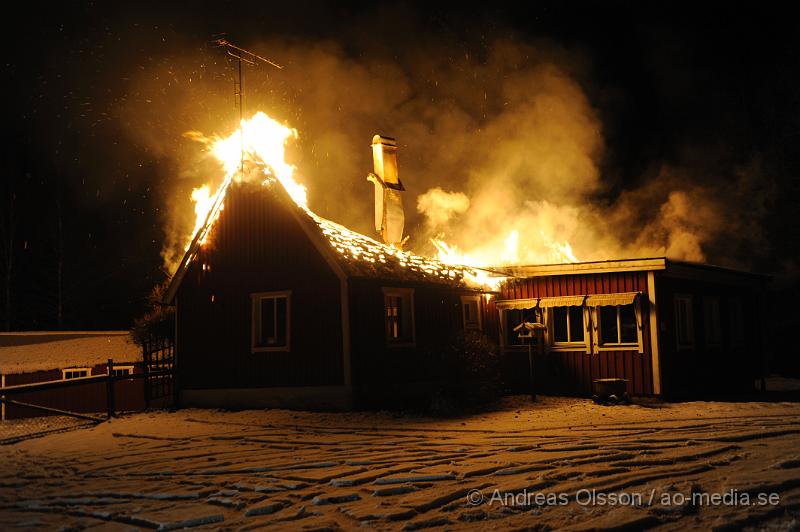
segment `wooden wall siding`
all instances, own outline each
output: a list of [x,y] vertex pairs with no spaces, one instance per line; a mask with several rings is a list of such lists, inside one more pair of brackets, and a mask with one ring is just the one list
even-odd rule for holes
[[[80,413],[106,412],[106,382],[99,382],[76,386],[38,391],[15,395],[13,399],[22,402]],[[117,411],[139,411],[144,409],[144,379],[115,381],[115,404]],[[63,379],[61,369],[41,371],[27,373],[6,375],[6,385],[10,386],[57,380]],[[17,419],[43,416],[49,414],[38,410],[12,405],[6,405],[6,419]],[[91,375],[107,375],[107,370],[105,363],[92,367]],[[118,365],[134,365],[134,374],[143,372],[142,363],[128,364],[122,363]]]
[[496,305],[497,296],[493,295],[488,300],[482,296],[482,333],[494,342],[499,344],[499,316]]
[[[336,385],[343,384],[340,281],[310,241],[286,206],[264,187],[233,186],[228,192],[223,209],[210,234],[207,242],[191,265],[178,292],[178,369],[180,385],[187,389]],[[290,352],[271,352],[251,353],[251,293],[291,290]],[[203,271],[202,264],[210,265],[210,271]]]
[[[653,395],[652,364],[649,331],[647,272],[621,272],[617,273],[534,277],[514,280],[502,286],[500,299],[516,299],[629,292],[642,292],[643,351],[603,351],[594,355],[585,353],[584,349],[573,351],[551,351],[536,362],[537,381],[544,393],[588,396],[592,394],[592,380],[602,378],[624,378],[628,380],[628,393],[635,395]],[[504,356],[510,359],[506,363],[506,367],[518,372],[523,366],[527,372],[527,352],[523,353],[509,349]],[[527,379],[523,384],[527,387]]]
[[[751,326],[758,323],[759,290],[755,289],[708,282],[671,278],[662,275],[657,277],[656,287],[661,340],[662,378],[666,395],[676,398],[708,396],[753,390],[755,379],[760,376],[763,360],[763,339],[759,328]],[[694,348],[677,350],[674,298],[676,294],[692,295],[693,306]],[[720,302],[720,323],[722,342],[718,347],[708,346],[706,342],[703,303],[703,296],[718,297]],[[729,312],[729,301],[731,297],[740,298],[742,303],[744,330],[744,345],[736,346],[731,343],[731,328]]]
[[514,299],[563,296],[574,295],[614,293],[638,291],[647,294],[647,272],[621,272],[617,273],[574,275],[546,276],[513,280],[502,285],[500,299]]
[[[372,406],[397,404],[415,394],[423,398],[444,376],[434,374],[431,369],[431,354],[457,332],[463,330],[462,312],[460,295],[468,295],[467,291],[442,286],[401,283],[391,280],[350,279],[351,346],[354,387],[358,406]],[[386,343],[384,316],[384,298],[382,287],[414,288],[415,339],[414,346],[392,347]]]

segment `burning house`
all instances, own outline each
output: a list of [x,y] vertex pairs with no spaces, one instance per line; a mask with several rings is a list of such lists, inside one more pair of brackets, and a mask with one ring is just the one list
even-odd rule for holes
[[375,228],[384,238],[384,244],[320,217],[290,196],[289,190],[280,179],[265,177],[261,166],[248,169],[260,176],[255,183],[233,182],[225,184],[219,195],[218,211],[209,211],[205,224],[199,229],[165,296],[165,302],[176,306],[176,345],[179,386],[184,404],[207,406],[293,406],[347,409],[359,400],[403,393],[416,383],[394,379],[398,375],[417,375],[422,382],[420,353],[439,344],[442,338],[460,329],[480,329],[494,323],[494,313],[487,312],[487,290],[467,281],[480,275],[474,268],[450,265],[401,250],[403,235],[402,184],[397,176],[396,147],[392,139],[376,136],[373,141],[375,171],[367,177],[375,186]]
[[305,188],[293,179],[293,167],[284,162],[283,144],[295,132],[259,113],[231,137],[210,142],[212,151],[225,165],[226,178],[213,195],[207,186],[194,192],[197,220],[192,238],[163,301],[176,307],[176,361],[182,402],[187,405],[247,407],[280,406],[345,409],[357,405],[379,405],[388,397],[402,397],[432,378],[426,372],[426,355],[460,331],[477,330],[500,345],[508,390],[527,390],[531,364],[537,390],[547,393],[590,396],[598,379],[617,379],[631,395],[679,397],[750,389],[763,370],[761,312],[764,277],[731,270],[658,258],[483,269],[455,264],[440,253],[441,261],[404,251],[403,184],[398,176],[395,140],[376,135],[372,144],[374,171],[366,177],[374,186],[375,228],[383,243],[320,217],[308,208]]

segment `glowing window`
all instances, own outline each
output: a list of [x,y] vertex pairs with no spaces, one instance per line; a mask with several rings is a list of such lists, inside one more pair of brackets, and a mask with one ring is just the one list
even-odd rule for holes
[[415,335],[413,289],[391,288],[383,288],[384,298],[384,318],[387,343],[394,346],[407,346],[413,344],[415,340]]

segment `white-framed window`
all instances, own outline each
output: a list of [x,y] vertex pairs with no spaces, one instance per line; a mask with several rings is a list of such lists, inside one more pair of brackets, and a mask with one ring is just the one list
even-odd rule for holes
[[389,346],[413,346],[415,341],[414,302],[414,288],[398,288],[384,287],[382,291],[384,296],[384,316],[386,340]]
[[676,341],[678,350],[685,349],[690,349],[694,347],[694,332],[693,309],[693,299],[691,295],[679,294],[674,295]]
[[573,346],[578,345],[585,346],[586,330],[584,316],[584,308],[581,306],[564,306],[548,308],[550,337],[553,347]]
[[600,347],[621,346],[630,347],[639,346],[639,329],[635,303],[623,305],[605,305],[597,307],[597,314],[598,342]]
[[251,294],[252,320],[251,352],[290,351],[291,299],[291,290],[286,291],[264,292]]
[[745,336],[743,306],[741,298],[730,298],[728,301],[729,327],[730,341],[731,346],[736,347],[740,347],[744,345]]
[[133,374],[134,366],[118,366],[114,365],[112,370],[113,372],[113,376],[118,377],[122,377],[127,376]]
[[62,369],[62,380],[67,380],[74,379],[91,376],[91,368],[68,368],[66,369]]
[[504,346],[508,347],[519,346],[526,346],[530,344],[536,345],[537,341],[536,335],[530,338],[525,337],[531,334],[529,331],[517,328],[524,323],[542,323],[542,309],[535,307],[536,308],[519,309],[509,308],[502,311]]
[[720,301],[718,297],[710,296],[703,296],[703,316],[705,339],[706,345],[710,347],[717,347],[721,345],[722,336],[721,332],[720,315]]
[[481,299],[480,295],[471,295],[469,296],[461,296],[462,314],[464,330],[473,330],[480,331],[482,328],[482,323],[480,311]]

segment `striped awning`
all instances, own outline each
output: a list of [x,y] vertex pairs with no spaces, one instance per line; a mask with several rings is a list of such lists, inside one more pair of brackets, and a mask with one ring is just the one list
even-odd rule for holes
[[528,298],[526,299],[502,300],[497,300],[495,304],[497,308],[501,310],[506,309],[530,309],[538,307],[539,299],[537,298]]
[[583,295],[579,295],[575,296],[548,297],[540,299],[540,307],[545,308],[559,307],[578,306],[582,306],[586,297]]
[[641,293],[639,292],[630,292],[626,293],[600,294],[587,296],[586,301],[586,305],[595,307],[604,306],[610,306],[627,305],[632,304]]

